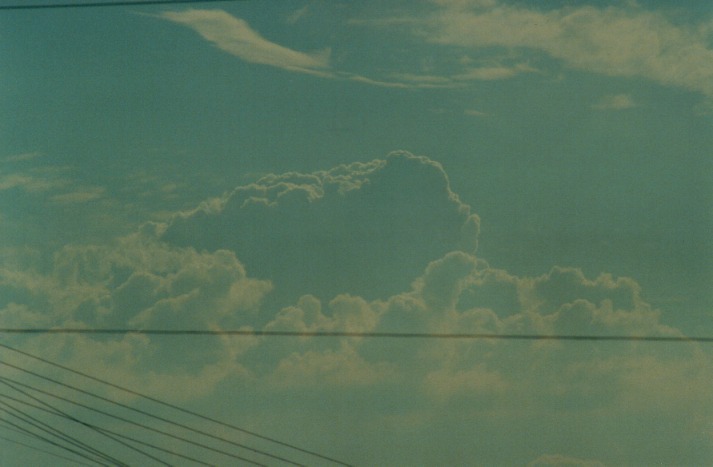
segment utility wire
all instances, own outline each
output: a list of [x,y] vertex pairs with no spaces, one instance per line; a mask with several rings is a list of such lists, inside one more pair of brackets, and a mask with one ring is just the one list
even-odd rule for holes
[[[53,366],[100,383],[127,393],[201,419],[250,435],[305,454],[343,466],[352,467],[344,462],[276,439],[221,421],[161,400],[93,376],[60,364],[9,346],[5,344],[0,343],[0,347],[20,354],[33,359]],[[140,413],[144,411],[129,406],[125,406],[129,409]],[[217,438],[234,445],[234,442],[217,437]],[[119,403],[112,401],[112,403],[123,405]],[[45,379],[49,379],[47,377],[39,376]],[[208,434],[208,436],[216,437],[213,435]],[[27,372],[28,370],[20,369]],[[153,416],[147,413],[146,415]]]
[[[148,412],[122,403],[60,381],[54,379],[10,363],[5,362],[0,360],[0,364],[13,368],[17,370],[45,380],[95,398],[164,422],[220,441],[225,442],[252,452],[259,454],[300,467],[306,467],[300,464],[280,456],[227,439],[213,434]],[[253,461],[222,451],[218,451],[220,452],[250,463],[260,465]],[[45,391],[17,382],[15,383],[49,395]],[[0,381],[9,379],[5,377],[0,377]],[[212,448],[199,444],[201,447],[212,449]],[[52,396],[66,400],[60,396]],[[188,441],[184,438],[180,439],[184,441]]]
[[5,401],[0,401],[0,405],[5,407],[0,409],[7,414],[57,439],[59,439],[85,452],[92,460],[97,461],[98,458],[108,462],[112,465],[123,467],[129,467],[128,465],[111,456],[96,449],[70,435],[64,433],[60,430],[55,428],[48,424],[32,416],[25,413],[9,404]]
[[97,464],[105,467],[109,467],[111,465],[99,461],[82,452],[70,448],[29,430],[6,419],[0,417],[0,422],[11,427],[16,431],[23,433],[30,437],[35,438],[54,446],[58,447]]
[[87,466],[91,467],[91,465],[82,462],[76,459],[63,456],[41,448],[19,441],[0,435],[0,439],[4,440],[4,441],[16,444],[35,451],[41,452],[45,454],[72,462],[77,465]]
[[[268,453],[268,452],[245,445],[189,426],[130,406],[68,384],[45,376],[40,374],[0,360],[0,364],[8,366],[15,369],[56,384],[121,407],[181,428],[228,443],[253,452],[300,467],[306,467],[302,465],[279,456]],[[48,394],[44,391],[18,382],[14,383]],[[232,454],[228,454],[241,460],[255,464],[255,462]],[[6,380],[9,378],[0,377],[0,380]],[[60,396],[55,397],[67,400]],[[186,441],[185,437],[180,439]],[[221,453],[227,454],[221,450]],[[199,445],[205,447],[205,445]]]
[[574,341],[616,341],[713,343],[713,337],[659,336],[605,335],[564,335],[473,333],[421,333],[375,332],[326,331],[273,331],[240,329],[236,330],[175,330],[147,329],[55,328],[0,328],[0,334],[60,334],[137,335],[194,336],[243,336],[266,337],[332,337],[390,338],[423,339],[473,339],[526,340],[530,341],[545,340]]
[[[211,466],[212,464],[163,448],[147,442],[141,441],[126,435],[104,428],[98,426],[91,423],[83,422],[60,411],[34,404],[30,402],[21,400],[5,394],[0,394],[0,397],[9,399],[30,407],[79,423],[98,432],[102,432],[103,431],[128,440],[183,458],[197,463],[202,465]],[[170,464],[160,459],[151,457],[153,459],[162,464],[170,467]],[[44,404],[44,401],[38,401]]]
[[[229,452],[221,450],[187,438],[183,437],[119,416],[64,397],[5,377],[0,376],[0,382],[7,384],[7,380],[12,382],[11,386],[18,385],[56,399],[64,401],[77,406],[139,427],[180,441],[240,460],[256,465],[262,465],[251,460]],[[30,395],[25,392],[13,387],[17,391],[44,405],[48,405],[45,402]],[[276,459],[295,465],[299,466],[301,465],[282,458],[276,457]],[[0,394],[0,397],[5,397],[14,398]]]
[[[74,417],[44,401],[18,388],[9,381],[22,386],[30,387],[21,383],[5,377],[0,377],[0,382],[29,398],[43,405],[45,408],[37,406],[28,402],[17,399],[10,396],[3,396],[20,403],[36,408],[79,424],[88,428],[104,436],[117,443],[166,466],[171,467],[171,465],[152,455],[120,440],[116,439],[117,436],[137,442],[141,442],[131,438],[96,426],[85,422]],[[31,388],[39,392],[45,393],[46,392],[35,388]],[[69,401],[69,399],[64,400]]]
[[139,0],[120,0],[118,1],[95,2],[79,3],[74,2],[70,3],[56,3],[34,4],[20,4],[0,6],[0,10],[25,10],[48,9],[87,8],[102,7],[137,6],[167,5],[176,4],[220,3],[234,2],[243,0],[147,0],[143,1]]

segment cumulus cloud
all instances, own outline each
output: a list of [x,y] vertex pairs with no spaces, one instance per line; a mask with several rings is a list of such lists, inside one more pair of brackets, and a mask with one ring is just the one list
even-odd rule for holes
[[[0,267],[0,306],[2,327],[70,327],[79,328],[190,329],[218,330],[251,326],[258,303],[271,286],[269,282],[249,278],[232,252],[198,253],[190,249],[171,249],[139,234],[120,239],[115,245],[94,246],[86,245],[66,246],[53,256],[50,271],[43,273],[32,267]],[[252,339],[236,341],[213,339],[195,347],[184,345],[178,341],[128,335],[117,339],[70,336],[41,336],[24,345],[49,359],[70,362],[79,368],[115,379],[119,375],[135,383],[135,387],[147,387],[157,393],[170,389],[173,382],[200,377],[190,391],[174,391],[165,392],[175,399],[207,392],[220,378],[241,369],[232,359],[252,345]]]
[[[649,458],[689,462],[709,458],[710,450],[694,451],[684,449],[672,456],[667,447],[648,447],[649,424],[656,420],[673,428],[663,428],[656,438],[680,447],[711,441],[699,430],[713,411],[706,392],[713,375],[708,352],[694,344],[666,347],[639,343],[525,342],[455,339],[419,341],[413,344],[396,339],[354,338],[330,339],[304,338],[298,343],[265,345],[272,362],[265,369],[267,388],[280,394],[307,387],[326,394],[356,388],[374,395],[374,400],[386,401],[402,414],[395,420],[388,410],[371,414],[398,433],[423,431],[424,437],[432,436],[439,424],[472,434],[478,449],[463,448],[458,455],[477,452],[486,463],[505,463],[501,453],[488,451],[507,433],[513,443],[523,442],[573,455],[542,455],[532,465],[601,465],[586,453],[603,452],[603,463],[638,463],[644,446],[655,451]],[[540,277],[518,277],[492,267],[465,252],[452,252],[428,265],[409,290],[382,300],[367,301],[353,296],[340,296],[324,307],[316,297],[303,297],[297,306],[284,308],[265,329],[323,330],[352,329],[380,332],[628,335],[681,336],[680,332],[659,321],[659,314],[640,297],[637,284],[629,278],[614,278],[605,274],[591,280],[578,269],[558,267]],[[607,448],[621,434],[620,418],[637,421],[626,424],[627,442],[612,456]],[[345,316],[337,310],[346,303],[350,304]],[[272,346],[285,346],[277,353]]]
[[267,176],[248,186],[239,187],[224,198],[213,200],[193,211],[177,216],[170,222],[161,238],[168,243],[212,251],[223,248],[233,250],[254,276],[273,279],[278,292],[287,293],[291,302],[306,292],[327,299],[342,293],[353,293],[369,298],[384,297],[405,289],[428,262],[452,250],[476,251],[479,218],[451,190],[444,169],[436,162],[404,152],[395,152],[386,159],[348,165],[310,174],[291,173]]
[[[450,189],[443,167],[429,159],[399,152],[383,160],[341,166],[324,172],[271,175],[179,215],[166,225],[147,224],[138,232],[108,245],[66,245],[51,258],[49,271],[39,271],[36,258],[23,269],[17,261],[0,268],[0,326],[122,327],[173,329],[243,329],[321,332],[543,334],[682,336],[681,332],[663,323],[657,310],[645,301],[635,279],[604,274],[589,278],[578,268],[556,266],[538,277],[519,277],[475,257],[478,220]],[[280,419],[301,410],[301,423],[321,420],[331,433],[337,423],[359,436],[359,446],[386,442],[385,456],[397,445],[421,449],[416,455],[426,464],[458,463],[558,465],[639,464],[710,464],[713,454],[710,424],[713,410],[709,394],[713,368],[710,350],[694,343],[519,341],[488,339],[384,339],[364,337],[233,337],[209,338],[194,346],[179,340],[139,335],[115,336],[27,336],[22,343],[25,350],[172,400],[189,400],[223,390],[232,399],[236,393],[256,407],[255,420]],[[400,466],[398,458],[371,462]],[[503,452],[503,438],[517,448]],[[341,447],[350,453],[351,436]]]
[[270,41],[251,28],[247,22],[242,19],[233,16],[222,10],[201,10],[191,9],[182,12],[170,11],[164,12],[160,16],[165,19],[189,27],[222,50],[249,62],[262,64],[299,72],[325,76],[329,76],[329,49],[309,53],[297,51],[280,45]]

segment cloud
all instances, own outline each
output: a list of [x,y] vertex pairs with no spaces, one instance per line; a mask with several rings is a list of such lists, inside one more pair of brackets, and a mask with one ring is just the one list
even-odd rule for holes
[[593,105],[593,108],[600,110],[621,110],[631,108],[636,106],[635,102],[630,95],[626,94],[618,94],[606,96],[600,100],[600,101]]
[[[329,62],[330,56],[330,48],[308,53],[294,50],[270,41],[251,28],[246,21],[221,10],[189,10],[180,12],[163,12],[161,18],[189,27],[222,50],[249,62],[272,66],[291,71],[311,74],[324,78],[347,80],[374,86],[403,89],[458,87],[462,82],[476,80],[492,80],[509,78],[523,72],[534,71],[527,66],[522,64],[514,66],[471,67],[462,72],[451,77],[422,75],[403,73],[393,73],[387,78],[375,78],[356,73],[333,70]],[[309,11],[306,5],[289,17],[288,22],[293,23],[302,18]]]
[[292,173],[266,176],[251,185],[239,187],[226,197],[213,200],[193,211],[174,217],[161,238],[168,243],[211,251],[226,249],[234,250],[254,276],[273,279],[277,293],[283,294],[288,303],[307,293],[326,299],[342,293],[351,293],[370,298],[384,297],[405,289],[428,262],[452,250],[476,251],[479,220],[450,189],[448,178],[440,165],[424,157],[417,157],[405,152],[394,152],[387,159],[349,165],[310,174]]
[[38,158],[42,156],[42,152],[28,152],[24,153],[3,157],[2,162],[20,162],[32,160]]
[[512,78],[518,74],[525,72],[534,72],[536,70],[524,64],[519,64],[514,66],[500,66],[478,67],[471,67],[460,73],[454,74],[451,78],[457,81],[469,81],[473,80],[488,81]]
[[[269,282],[248,278],[244,269],[232,253],[225,251],[201,254],[189,249],[171,249],[139,233],[119,240],[113,245],[96,246],[86,245],[66,246],[54,254],[49,272],[39,272],[33,267],[0,268],[0,321],[3,327],[47,327],[165,329],[212,329],[251,327],[257,305],[271,286]],[[175,400],[190,398],[210,391],[213,385],[232,373],[244,371],[233,359],[255,343],[255,339],[239,340],[212,339],[197,347],[183,345],[180,341],[128,335],[108,339],[69,335],[65,336],[41,336],[21,344],[51,360],[67,363],[107,379],[131,381],[133,387],[145,387],[151,392],[164,394]],[[182,382],[196,379],[186,387]]]
[[101,198],[104,195],[105,189],[101,187],[92,187],[77,191],[55,195],[50,197],[50,201],[65,204],[83,203]]
[[561,61],[569,67],[611,76],[645,78],[663,85],[675,86],[699,92],[713,98],[713,50],[710,45],[710,28],[674,23],[661,13],[634,6],[598,8],[590,6],[568,7],[547,10],[493,2],[458,1],[438,1],[437,11],[426,17],[391,23],[411,28],[414,34],[432,43],[487,51],[495,47],[536,50]]
[[250,27],[248,23],[221,10],[198,10],[192,9],[180,12],[170,11],[162,13],[160,17],[173,22],[184,25],[194,30],[205,39],[213,43],[222,50],[249,62],[267,65],[287,70],[324,76],[330,76],[329,67],[329,49],[310,53],[300,52],[277,44],[266,39]]
[[66,185],[68,181],[59,179],[50,179],[35,177],[35,176],[23,173],[18,173],[14,174],[0,175],[0,191],[10,190],[18,188],[29,193],[40,193],[52,190]]
[[[66,246],[44,261],[31,251],[24,266],[21,251],[0,266],[0,327],[46,327],[287,330],[306,331],[683,336],[681,332],[663,322],[634,279],[604,274],[589,278],[578,268],[556,266],[536,277],[517,276],[476,257],[478,217],[451,191],[444,168],[430,159],[398,151],[383,160],[346,165],[314,173],[273,174],[173,218],[169,224],[145,224],[140,231],[109,244]],[[713,457],[711,384],[713,365],[709,348],[693,343],[524,341],[488,339],[390,339],[359,337],[212,337],[190,346],[184,340],[140,335],[114,336],[14,336],[25,350],[167,399],[189,402],[223,401],[224,418],[238,415],[258,428],[284,426],[286,420],[298,420],[305,432],[355,463],[369,465],[458,464],[513,465],[591,465],[710,464]]]

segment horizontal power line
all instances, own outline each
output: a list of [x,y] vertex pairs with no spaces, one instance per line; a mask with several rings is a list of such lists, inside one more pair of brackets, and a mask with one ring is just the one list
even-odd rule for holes
[[24,10],[47,9],[86,8],[103,7],[138,6],[143,6],[180,4],[219,3],[242,1],[246,0],[142,0],[113,0],[115,1],[79,3],[75,2],[69,3],[22,4],[6,5],[0,5],[0,10]]
[[526,340],[530,341],[545,340],[572,341],[631,341],[654,342],[689,342],[712,343],[713,337],[659,336],[605,335],[561,335],[539,334],[507,334],[485,333],[420,333],[374,332],[325,331],[286,331],[236,330],[172,330],[150,329],[107,329],[85,328],[0,328],[0,334],[86,334],[109,335],[128,335],[132,334],[149,335],[182,336],[243,336],[266,337],[352,337],[375,338],[438,339],[473,339]]

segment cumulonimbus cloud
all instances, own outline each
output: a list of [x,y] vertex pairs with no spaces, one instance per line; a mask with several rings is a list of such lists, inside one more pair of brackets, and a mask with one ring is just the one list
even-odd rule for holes
[[480,220],[450,189],[448,178],[439,163],[404,152],[394,152],[384,160],[353,164],[310,174],[291,173],[264,177],[251,185],[239,187],[228,196],[176,217],[169,224],[161,239],[177,246],[192,246],[209,251],[224,249],[234,250],[252,275],[273,279],[278,293],[291,292],[290,302],[306,292],[324,298],[343,293],[352,293],[371,298],[384,297],[407,288],[429,262],[452,250],[475,251]]

